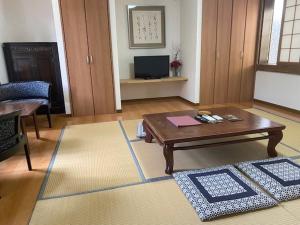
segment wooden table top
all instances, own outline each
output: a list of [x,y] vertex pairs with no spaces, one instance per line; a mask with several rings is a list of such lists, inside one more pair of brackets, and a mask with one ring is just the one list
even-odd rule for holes
[[285,129],[285,126],[240,109],[232,107],[226,107],[222,108],[204,109],[212,112],[212,114],[222,116],[230,114],[234,115],[242,119],[242,121],[231,122],[226,120],[224,122],[215,124],[208,124],[204,123],[200,125],[196,126],[182,127],[178,128],[169,121],[168,121],[166,117],[173,116],[189,115],[193,117],[197,116],[197,111],[194,110],[190,111],[184,111],[153,114],[147,114],[143,115],[144,120],[157,138],[159,139],[161,143],[176,143],[200,140],[228,137],[250,134],[258,133],[281,130]]
[[0,115],[3,115],[12,112],[16,111],[21,110],[21,117],[25,117],[30,116],[42,105],[39,103],[25,103],[7,102],[4,102],[0,103]]

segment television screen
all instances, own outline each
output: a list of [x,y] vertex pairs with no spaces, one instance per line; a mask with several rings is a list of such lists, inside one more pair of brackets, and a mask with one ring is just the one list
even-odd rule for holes
[[157,79],[163,77],[168,77],[169,75],[169,56],[138,56],[134,57],[134,66],[135,78],[152,79]]

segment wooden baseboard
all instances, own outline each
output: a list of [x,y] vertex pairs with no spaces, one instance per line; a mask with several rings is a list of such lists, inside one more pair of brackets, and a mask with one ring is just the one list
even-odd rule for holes
[[200,104],[196,104],[189,101],[179,96],[171,96],[169,97],[164,97],[150,98],[134,99],[126,100],[122,100],[122,102],[131,103],[141,102],[146,101],[157,101],[172,100],[172,99],[176,100],[180,100],[185,102],[191,105],[194,105],[195,106]]
[[183,101],[194,106],[198,106],[201,104],[199,103],[194,103],[186,99],[184,99],[184,98],[179,96],[178,98],[179,98]]
[[295,109],[293,109],[279,105],[263,101],[255,99],[254,100],[254,107],[262,110],[267,111],[280,116],[286,117],[289,119],[293,120],[300,121],[300,111]]
[[169,97],[162,97],[148,98],[132,99],[122,100],[122,102],[136,102],[145,101],[152,100],[150,101],[156,100],[160,101],[158,100],[174,99],[178,99],[180,97],[176,96],[171,96]]
[[262,100],[254,99],[254,104],[263,105],[276,108],[279,109],[288,111],[292,113],[295,113],[300,114],[300,111],[295,109],[290,108],[276,104],[263,101]]

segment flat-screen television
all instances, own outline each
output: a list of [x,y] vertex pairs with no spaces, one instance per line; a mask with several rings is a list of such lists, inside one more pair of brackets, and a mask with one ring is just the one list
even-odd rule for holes
[[134,68],[135,78],[152,79],[158,79],[164,77],[168,77],[169,75],[169,57],[168,55],[165,55],[161,56],[135,56],[134,59]]

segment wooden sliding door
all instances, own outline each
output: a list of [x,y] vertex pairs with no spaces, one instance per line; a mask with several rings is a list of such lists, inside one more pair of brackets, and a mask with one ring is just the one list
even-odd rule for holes
[[229,63],[230,53],[231,35],[231,31],[232,9],[232,0],[218,0],[218,15],[217,30],[216,65],[215,74],[214,97],[214,103],[218,104],[227,102],[228,83]]
[[244,51],[245,28],[247,9],[247,0],[233,0],[232,24],[231,40],[230,53],[229,75],[228,86],[228,97],[227,102],[239,102],[240,100],[241,83],[242,75],[242,71]]
[[67,54],[68,69],[71,89],[73,115],[78,116],[111,113],[115,112],[114,90],[113,77],[110,32],[108,6],[108,0],[60,0],[65,42],[65,46]]
[[256,46],[258,27],[260,0],[203,0],[202,38],[201,61],[201,78],[200,103],[204,105],[211,104],[235,103],[252,101],[253,97],[255,72]]
[[113,75],[112,66],[111,45],[109,24],[108,5],[108,0],[86,0],[86,17],[88,36],[89,48],[91,59],[91,76],[92,80],[95,114],[114,113],[115,111],[114,96]]
[[94,115],[93,99],[92,86],[92,82],[90,74],[90,67],[87,62],[89,54],[87,34],[86,29],[85,8],[85,4],[84,0],[61,0],[60,2],[63,26],[66,52],[70,85],[72,102],[72,107],[73,115],[79,116],[84,115]]
[[245,35],[244,54],[243,65],[241,85],[242,86],[240,96],[240,102],[247,102],[252,101],[254,93],[255,74],[256,56],[256,51],[257,45],[256,45],[258,25],[260,6],[260,0],[248,0],[247,9],[246,26],[245,31]]
[[201,90],[200,98],[201,104],[207,105],[214,103],[214,85],[215,77],[216,55],[216,48],[217,28],[217,24],[218,14],[217,10],[218,4],[218,0],[203,0],[203,10],[202,33],[202,37],[201,60],[201,79],[200,92]]

